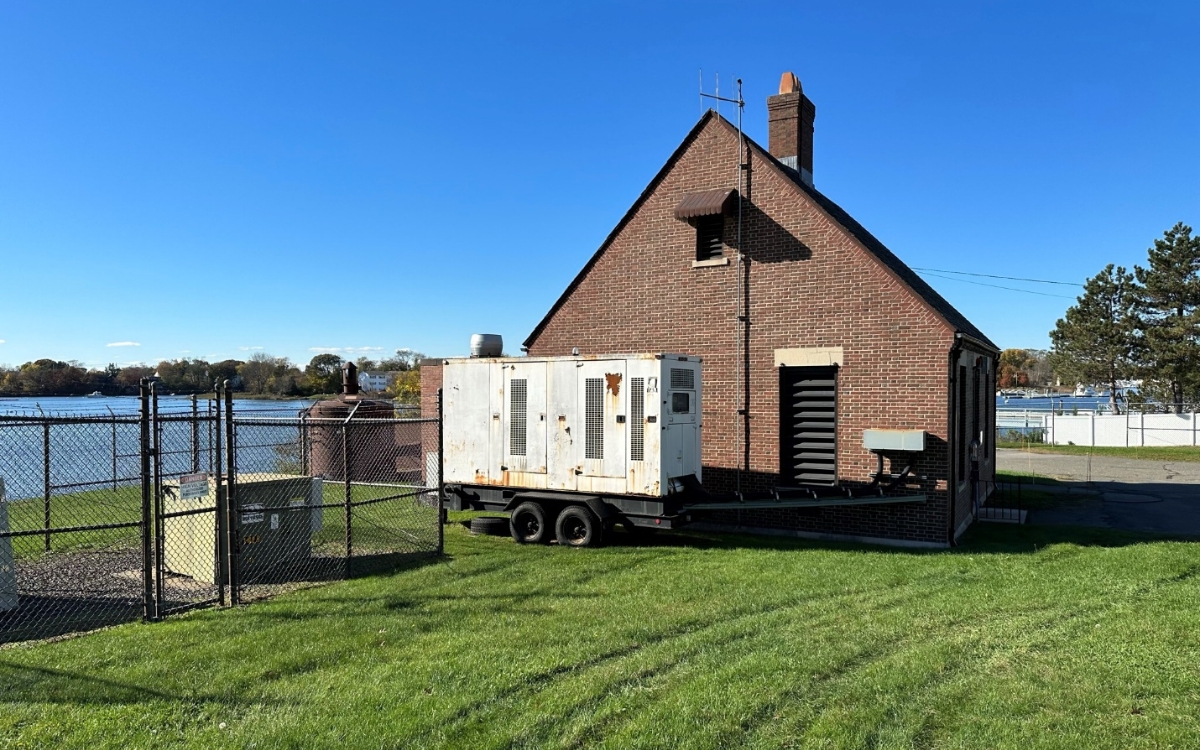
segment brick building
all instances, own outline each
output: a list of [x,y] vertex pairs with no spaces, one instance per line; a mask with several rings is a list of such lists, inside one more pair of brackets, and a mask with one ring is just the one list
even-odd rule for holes
[[[719,490],[762,490],[784,485],[832,486],[826,507],[732,512],[720,519],[732,527],[826,537],[843,537],[940,546],[950,544],[973,521],[976,502],[984,498],[994,474],[994,401],[995,345],[846,212],[812,186],[814,106],[790,72],[769,100],[769,146],[762,148],[713,111],[704,114],[525,342],[530,355],[666,351],[702,356],[704,367],[703,484]],[[911,463],[911,473],[888,492],[891,496],[925,495],[925,501],[842,506],[837,492],[862,495],[877,470],[877,456],[863,447],[864,429],[924,430],[927,448],[917,455],[888,453],[884,474],[895,475]],[[827,422],[827,437],[808,429],[814,419]]]

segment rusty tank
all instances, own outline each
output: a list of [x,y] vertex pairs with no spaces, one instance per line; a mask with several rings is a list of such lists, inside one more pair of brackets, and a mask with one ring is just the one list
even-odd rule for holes
[[336,398],[317,402],[302,413],[307,424],[310,449],[310,474],[330,480],[344,481],[348,470],[350,480],[358,482],[394,482],[405,480],[400,475],[400,455],[406,451],[399,443],[396,422],[375,420],[394,420],[396,416],[393,402],[363,398],[359,391],[357,367],[353,362],[347,362],[342,369],[343,392]]

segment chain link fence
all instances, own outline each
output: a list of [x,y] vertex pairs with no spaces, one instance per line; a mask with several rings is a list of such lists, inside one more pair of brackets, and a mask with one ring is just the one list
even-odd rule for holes
[[192,402],[191,410],[160,413],[156,395],[145,385],[136,416],[0,415],[0,644],[52,637],[138,619],[155,620],[196,607],[232,604],[273,595],[305,585],[365,574],[441,552],[440,419],[394,416],[386,409],[363,419],[334,420],[262,406],[234,411],[232,398]]
[[143,515],[140,471],[140,426],[138,417],[33,417],[9,416],[0,418],[0,642],[50,637],[143,617],[144,611]]
[[437,419],[395,418],[326,419],[303,414],[291,417],[260,414],[233,417],[236,464],[233,492],[238,542],[235,548],[237,597],[242,600],[268,596],[308,582],[345,578],[391,567],[413,557],[437,553],[441,548],[438,496],[438,449],[439,423]]

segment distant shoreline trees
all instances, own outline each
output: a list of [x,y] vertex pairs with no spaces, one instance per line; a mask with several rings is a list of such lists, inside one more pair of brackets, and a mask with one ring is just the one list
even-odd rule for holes
[[[211,393],[214,382],[229,382],[234,391],[249,395],[283,397],[301,397],[340,392],[342,359],[334,354],[317,354],[302,371],[286,357],[275,357],[266,353],[256,353],[245,361],[230,359],[212,363],[202,359],[165,360],[153,367],[140,365],[120,367],[112,363],[102,369],[88,369],[81,362],[41,359],[13,367],[0,366],[0,396],[14,397],[81,396],[97,392],[110,396],[136,395],[141,378],[157,375],[160,392],[182,394]],[[419,398],[420,384],[416,367],[423,355],[408,349],[399,349],[395,356],[376,361],[361,358],[357,363],[360,369],[382,370],[399,373],[387,395],[404,400]]]

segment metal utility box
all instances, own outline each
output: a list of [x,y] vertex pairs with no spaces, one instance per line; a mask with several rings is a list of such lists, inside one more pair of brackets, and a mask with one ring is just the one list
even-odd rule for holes
[[863,442],[865,448],[872,451],[890,451],[921,452],[925,450],[926,432],[921,430],[866,429],[864,433]]
[[662,497],[672,491],[672,479],[691,475],[701,480],[701,359],[677,354],[633,354],[579,357],[461,358],[443,360],[444,436],[444,481],[452,484]]
[[[240,475],[237,480],[236,493],[240,525],[240,574],[244,581],[261,578],[269,571],[307,561],[311,557],[311,536],[323,526],[323,483],[320,478],[279,474],[259,473]],[[218,491],[223,502],[227,486],[215,487],[211,486],[205,496],[192,499],[181,499],[177,483],[164,500],[164,543],[165,565],[168,571],[214,585],[221,579],[224,568],[220,558],[215,511],[172,517],[176,513],[217,507]]]
[[[15,562],[11,538],[7,537],[0,537],[0,613],[15,609],[18,604],[18,597]],[[8,506],[4,481],[0,477],[0,533],[5,534],[10,533],[10,526],[8,512]]]

